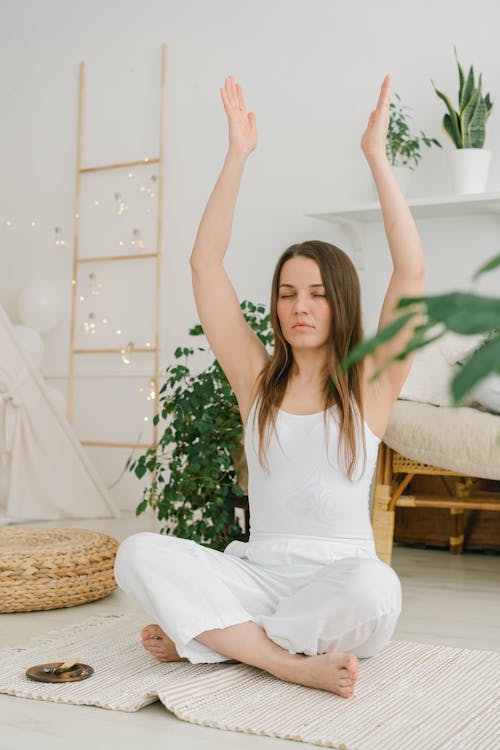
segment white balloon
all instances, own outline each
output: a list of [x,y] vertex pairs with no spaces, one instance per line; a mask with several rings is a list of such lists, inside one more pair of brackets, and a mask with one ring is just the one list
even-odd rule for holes
[[66,401],[63,395],[59,389],[53,386],[46,385],[46,389],[48,393],[50,399],[56,408],[65,416],[66,410]]
[[44,343],[39,333],[28,326],[22,325],[14,325],[13,328],[16,339],[23,349],[32,359],[37,366],[40,365],[44,352]]
[[21,322],[43,335],[50,331],[59,323],[62,318],[64,310],[63,302],[58,287],[50,281],[38,279],[29,282],[21,289],[17,301],[17,308]]

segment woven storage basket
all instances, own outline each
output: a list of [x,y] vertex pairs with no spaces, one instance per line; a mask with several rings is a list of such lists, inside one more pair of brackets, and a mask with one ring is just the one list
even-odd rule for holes
[[0,528],[0,613],[55,609],[73,606],[103,598],[117,588],[114,576],[114,562],[119,543],[113,538],[99,532],[79,529],[19,527],[15,528]]

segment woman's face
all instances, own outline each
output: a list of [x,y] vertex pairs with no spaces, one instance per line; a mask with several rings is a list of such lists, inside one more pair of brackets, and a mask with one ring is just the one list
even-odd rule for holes
[[[327,341],[329,336],[332,317],[331,307],[326,297],[326,291],[322,282],[320,270],[316,261],[310,258],[302,256],[296,256],[286,261],[281,270],[278,293],[277,308],[277,313],[285,339],[294,348],[314,348],[324,345]],[[297,327],[297,323],[306,323],[308,327]]]

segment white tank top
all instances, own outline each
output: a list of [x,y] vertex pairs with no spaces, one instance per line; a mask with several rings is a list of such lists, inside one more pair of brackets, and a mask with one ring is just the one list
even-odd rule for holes
[[[248,493],[250,516],[250,541],[270,536],[287,537],[304,537],[352,542],[375,542],[369,515],[369,492],[377,458],[378,446],[381,441],[364,422],[366,438],[366,466],[363,473],[363,441],[358,442],[357,459],[352,482],[345,475],[337,460],[337,448],[339,436],[338,407],[334,406],[329,410],[327,425],[329,430],[328,459],[326,453],[326,441],[323,412],[306,415],[294,415],[279,409],[276,426],[281,446],[272,430],[268,450],[265,454],[269,468],[269,473],[261,466],[258,456],[258,419],[254,400],[245,428],[244,444],[248,468]],[[360,413],[354,401],[355,410]]]

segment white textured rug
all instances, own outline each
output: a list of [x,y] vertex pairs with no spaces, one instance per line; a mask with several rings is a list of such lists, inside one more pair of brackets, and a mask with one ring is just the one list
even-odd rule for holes
[[[258,669],[236,662],[224,662],[213,664],[161,663],[142,648],[139,632],[149,621],[146,615],[123,614],[92,617],[79,624],[33,638],[25,645],[0,649],[0,692],[27,698],[64,703],[91,705],[114,710],[135,711],[159,699],[171,711],[182,720],[227,730],[284,738],[345,750],[488,750],[500,747],[499,655],[494,652],[393,641],[377,656],[359,661],[359,675],[353,698],[345,699],[335,694],[282,681]],[[25,675],[26,668],[41,663],[66,660],[76,658],[94,668],[94,674],[85,681],[55,685],[31,681]]]

